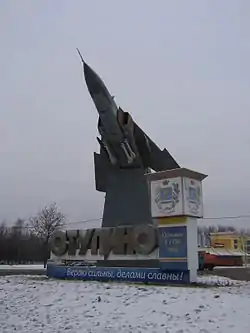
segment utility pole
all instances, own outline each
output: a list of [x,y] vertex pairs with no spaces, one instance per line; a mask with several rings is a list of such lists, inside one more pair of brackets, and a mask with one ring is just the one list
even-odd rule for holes
[[241,235],[242,251],[243,249],[244,255],[244,264],[246,268],[247,266],[247,252],[246,239],[246,235]]

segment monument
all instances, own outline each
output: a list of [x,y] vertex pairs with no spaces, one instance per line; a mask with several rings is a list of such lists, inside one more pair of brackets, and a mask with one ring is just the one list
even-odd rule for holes
[[189,278],[190,282],[196,282],[197,278],[198,263],[197,248],[198,250],[197,237],[197,218],[203,218],[202,181],[208,176],[185,168],[180,168],[146,175],[149,182],[151,202],[151,210],[152,216],[157,222],[159,233],[159,266],[164,270],[183,270],[189,272]]
[[161,171],[179,168],[179,165],[166,149],[161,150],[144,132],[133,120],[130,114],[118,107],[102,80],[87,64],[83,59],[79,51],[81,57],[86,85],[99,115],[98,128],[101,138],[97,138],[100,148],[100,153],[94,153],[95,178],[96,190],[106,193],[103,213],[102,224],[103,227],[121,226],[135,224],[151,224],[152,220],[150,210],[150,204],[147,181],[144,175],[151,169],[155,171]]
[[164,284],[168,283],[183,284],[197,281],[198,260],[197,241],[197,218],[203,217],[202,182],[206,175],[187,169],[181,168],[171,155],[166,149],[161,150],[143,131],[132,119],[129,113],[125,112],[117,106],[113,98],[98,75],[89,67],[81,56],[85,79],[89,92],[99,114],[98,128],[101,138],[97,138],[100,145],[100,153],[94,153],[96,190],[106,192],[102,224],[101,228],[82,230],[56,230],[51,240],[51,259],[47,269],[47,275],[51,277],[73,279],[107,281],[127,281]]

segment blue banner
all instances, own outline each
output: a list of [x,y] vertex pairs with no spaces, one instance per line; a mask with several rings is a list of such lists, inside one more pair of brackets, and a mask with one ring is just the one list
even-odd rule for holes
[[186,226],[167,226],[159,228],[159,256],[160,266],[162,269],[166,269],[175,270],[173,269],[182,270],[188,270],[187,253],[187,235]]
[[146,283],[169,284],[185,284],[189,283],[189,271],[164,271],[159,268],[142,268],[108,267],[89,267],[85,266],[81,267],[77,266],[60,266],[49,264],[47,270],[47,276],[50,277],[65,279],[90,280],[95,281],[118,281],[139,282]]
[[187,257],[187,235],[186,226],[177,226],[173,227],[163,227],[159,228],[159,258],[176,258],[177,260],[186,259]]

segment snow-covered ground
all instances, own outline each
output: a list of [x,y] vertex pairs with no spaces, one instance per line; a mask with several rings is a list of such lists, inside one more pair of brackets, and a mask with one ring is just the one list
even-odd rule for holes
[[228,280],[214,277],[209,277],[208,281],[211,286],[219,279],[222,285],[232,284],[231,286],[198,288],[192,287],[161,287],[112,283],[105,283],[74,281],[50,280],[45,277],[25,276],[11,276],[7,277],[0,277],[0,333],[10,333],[14,332],[25,333],[29,332],[36,333],[60,333],[64,332],[75,333],[83,332],[96,333],[121,333],[125,332],[176,333],[213,333],[217,332],[226,333],[232,332],[249,333],[250,329],[250,284],[241,282],[235,284]]
[[0,270],[30,270],[34,269],[35,270],[44,269],[44,266],[42,265],[0,265]]
[[230,268],[229,269],[233,268],[238,269],[245,269],[250,267],[250,266],[249,264],[245,265],[245,264],[242,266],[218,266],[214,267],[214,270],[219,269],[226,269]]

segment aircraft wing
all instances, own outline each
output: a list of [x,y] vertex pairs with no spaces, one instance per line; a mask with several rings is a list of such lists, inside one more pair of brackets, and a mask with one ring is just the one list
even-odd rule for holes
[[173,169],[180,167],[172,155],[165,149],[161,150],[144,132],[135,122],[134,124],[134,135],[136,144],[144,166],[152,169],[155,171],[161,171]]

